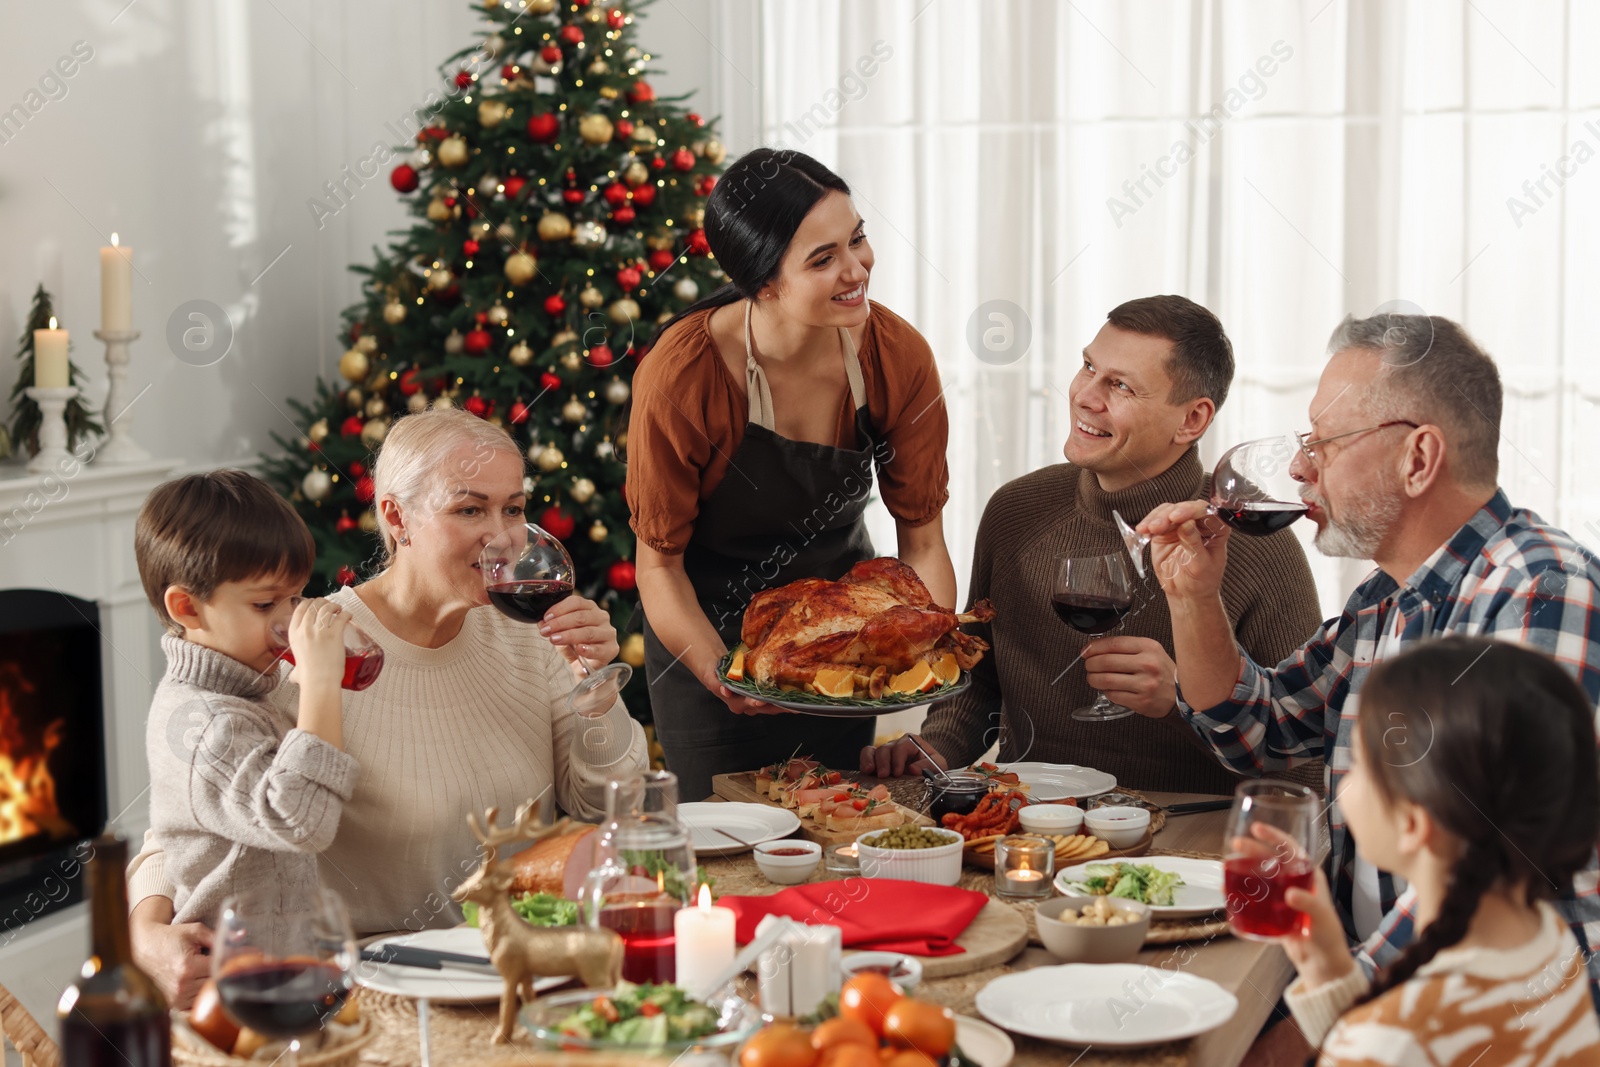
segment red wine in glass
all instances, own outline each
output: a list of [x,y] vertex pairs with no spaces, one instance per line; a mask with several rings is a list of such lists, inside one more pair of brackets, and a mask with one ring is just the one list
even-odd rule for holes
[[[359,691],[366,689],[376,680],[382,669],[384,662],[384,655],[381,648],[374,644],[367,648],[356,652],[347,651],[341,685],[344,690]],[[295,660],[292,651],[286,647],[279,656],[286,662],[294,666]]]
[[1249,501],[1233,506],[1224,507],[1219,506],[1216,513],[1218,518],[1240,533],[1252,536],[1265,536],[1283,529],[1307,513],[1309,509],[1306,504],[1275,501]]
[[1108,633],[1119,625],[1123,617],[1132,609],[1132,599],[1127,598],[1058,592],[1052,596],[1052,607],[1063,622],[1086,634],[1097,636]]
[[670,983],[676,980],[674,916],[678,906],[676,901],[655,897],[645,900],[607,903],[599,913],[599,925],[615,930],[622,937],[624,948],[622,979],[635,983]]
[[541,621],[549,609],[575,592],[571,581],[551,580],[530,580],[509,582],[486,587],[491,602],[503,613],[516,621],[536,623]]
[[1290,888],[1312,889],[1314,878],[1311,863],[1303,859],[1280,862],[1272,858],[1265,859],[1237,856],[1225,860],[1224,867],[1224,890],[1232,926],[1235,932],[1255,939],[1274,939],[1287,936],[1304,936],[1310,932],[1310,915],[1285,903],[1285,894]]
[[[1119,551],[1100,556],[1083,557],[1061,556],[1056,558],[1056,571],[1051,591],[1051,606],[1063,621],[1082,632],[1096,637],[1105,635],[1117,627],[1132,607],[1134,598],[1130,566],[1126,556]],[[1114,703],[1103,693],[1097,693],[1094,703],[1072,710],[1071,717],[1078,721],[1097,722],[1114,720],[1134,714],[1133,710]]]
[[248,964],[232,968],[218,978],[218,992],[225,1011],[237,1023],[270,1037],[286,1039],[316,1031],[341,1010],[351,991],[351,977],[336,966],[308,959],[289,959]]

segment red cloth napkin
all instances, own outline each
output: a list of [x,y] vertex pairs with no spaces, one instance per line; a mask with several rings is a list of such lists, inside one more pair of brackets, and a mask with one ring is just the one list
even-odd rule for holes
[[795,886],[767,896],[720,896],[716,904],[736,912],[736,940],[742,945],[754,939],[756,926],[765,915],[776,914],[814,925],[831,924],[841,928],[844,947],[933,956],[960,954],[966,949],[953,943],[987,904],[987,894],[964,889],[903,880],[852,878]]

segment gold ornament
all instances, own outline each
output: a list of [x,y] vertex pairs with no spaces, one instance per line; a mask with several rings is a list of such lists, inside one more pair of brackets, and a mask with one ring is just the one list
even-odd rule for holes
[[531,363],[533,356],[533,349],[524,342],[519,342],[509,351],[508,358],[512,364],[521,367]]
[[636,161],[628,166],[624,173],[625,180],[630,184],[636,186],[641,185],[649,179],[649,169],[644,163]]
[[514,285],[523,285],[529,282],[535,275],[537,271],[537,261],[535,257],[526,251],[518,251],[507,258],[504,267],[505,277]]
[[685,211],[684,216],[684,222],[692,228],[699,228],[703,227],[704,221],[704,208],[699,205],[694,205]]
[[489,323],[498,326],[505,326],[509,319],[509,313],[503,304],[497,303],[491,307],[487,313],[487,319]]
[[645,661],[645,642],[641,633],[630,634],[624,639],[620,652],[620,659],[635,669],[643,668]]
[[388,430],[388,420],[383,418],[373,418],[366,422],[361,432],[361,442],[370,449],[375,449],[383,442]]
[[307,436],[313,443],[320,444],[326,439],[329,433],[329,427],[327,419],[323,418],[316,421],[308,428]]
[[495,10],[499,8],[501,4],[501,0],[483,0],[483,5],[486,10]]
[[610,403],[616,405],[624,404],[628,399],[631,393],[630,385],[621,378],[614,378],[606,385],[604,393],[606,400]]
[[420,413],[428,409],[430,402],[428,397],[420,391],[408,397],[407,402],[408,411],[412,413]]
[[492,58],[497,58],[504,52],[506,45],[505,37],[497,33],[486,38],[483,46],[486,53]]
[[639,304],[631,298],[626,297],[613,302],[609,309],[609,315],[612,321],[619,324],[623,324],[634,321],[639,317],[641,310]]
[[445,203],[444,199],[436,197],[430,201],[426,213],[429,220],[438,223],[448,222],[453,216],[453,209]]
[[582,423],[588,416],[587,406],[574,395],[561,409],[561,414],[564,421],[574,424]]
[[488,99],[481,102],[478,109],[478,118],[481,125],[486,128],[491,129],[497,126],[505,119],[507,108],[505,103],[496,99]]
[[546,445],[535,455],[535,463],[542,472],[551,473],[559,469],[564,461],[564,456],[562,452],[552,445]]
[[447,289],[456,281],[453,273],[449,268],[441,267],[431,271],[427,277],[428,288],[435,291],[442,291]]
[[364,412],[368,418],[380,418],[388,413],[388,407],[386,402],[381,396],[372,396],[367,399],[364,408]]
[[407,312],[406,306],[397,300],[391,300],[385,304],[383,311],[383,318],[388,325],[398,325],[405,320]]
[[444,342],[445,353],[449,355],[460,355],[464,350],[464,338],[458,329],[453,329]]
[[726,157],[726,147],[717,138],[709,138],[704,143],[701,155],[709,162],[713,164],[721,164]]
[[647,246],[653,250],[672,250],[676,243],[676,238],[672,231],[665,228],[659,228],[651,233],[646,239]]
[[598,7],[592,6],[586,11],[584,16],[585,20],[593,24],[597,24],[603,20],[605,16],[603,12]]
[[641,122],[635,127],[632,138],[635,143],[644,146],[654,146],[657,140],[655,128],[645,122]]
[[364,403],[364,396],[362,392],[359,388],[352,388],[346,392],[345,397],[346,403],[348,408],[353,411],[359,411],[362,407]]
[[466,140],[458,135],[454,135],[441,142],[436,151],[437,158],[442,165],[453,168],[465,165],[469,157],[469,151]]
[[528,0],[526,11],[531,14],[538,15],[544,15],[554,11],[558,0]]
[[694,279],[685,277],[680,279],[674,286],[674,296],[686,303],[692,303],[699,295],[699,288]]
[[566,344],[575,343],[579,340],[577,333],[570,329],[563,329],[554,336],[551,340],[551,347],[559,347]]
[[592,144],[603,144],[609,142],[614,135],[614,126],[606,115],[596,112],[590,112],[581,118],[579,124],[579,133],[583,140]]
[[569,494],[572,500],[580,505],[586,503],[595,495],[596,487],[592,480],[580,477],[573,481]]
[[614,100],[618,98],[620,94],[614,86],[602,86],[598,91],[601,97],[608,100]]
[[301,490],[306,499],[313,502],[318,502],[327,498],[331,493],[333,486],[331,477],[325,469],[313,468],[305,474],[301,482]]
[[365,334],[356,341],[355,347],[364,353],[370,355],[376,352],[378,348],[378,343],[376,337],[370,334]]
[[604,296],[598,289],[589,284],[579,293],[579,300],[583,307],[590,310],[598,309],[604,302]]
[[564,215],[558,212],[547,212],[539,221],[537,229],[540,240],[551,241],[565,240],[571,236],[573,229],[571,221]]
[[588,535],[591,541],[596,543],[603,542],[609,535],[609,529],[602,523],[597,521],[589,528]]
[[[503,241],[507,243],[515,243],[518,237],[518,232],[516,226],[511,220],[507,219],[494,228],[495,234]],[[486,238],[491,228],[487,222],[482,222],[481,227],[481,236]]]
[[371,534],[377,532],[378,528],[378,521],[376,513],[372,509],[368,509],[363,512],[358,521],[360,529],[364,532]]
[[441,410],[449,409],[455,406],[451,397],[446,395],[441,395],[431,402],[432,409]]
[[610,72],[610,67],[602,57],[596,57],[589,67],[587,72],[591,75],[600,76]]
[[344,352],[339,361],[339,370],[342,377],[351,382],[362,382],[366,377],[369,370],[370,361],[365,353],[355,347]]
[[569,372],[576,372],[582,368],[582,357],[575,351],[570,351],[563,354],[560,358],[560,363],[563,369]]

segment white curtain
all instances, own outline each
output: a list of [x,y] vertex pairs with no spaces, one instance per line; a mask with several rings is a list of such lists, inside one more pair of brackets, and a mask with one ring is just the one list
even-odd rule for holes
[[[1600,5],[1562,0],[1308,0],[1302,4],[1235,0],[984,0],[722,0],[718,33],[740,75],[722,78],[720,97],[734,151],[761,143],[799,148],[823,160],[851,181],[877,254],[872,296],[916,324],[938,353],[950,417],[951,500],[944,517],[962,588],[985,500],[1002,482],[1059,459],[1068,421],[1064,389],[1109,308],[1133,296],[1179,292],[1215,310],[1234,341],[1238,368],[1232,393],[1205,445],[1208,464],[1231,442],[1302,427],[1329,333],[1340,318],[1399,300],[1462,321],[1498,360],[1507,389],[1501,479],[1511,498],[1599,546],[1600,362],[1593,317],[1600,281],[1600,69],[1585,59],[1600,42]],[[969,319],[982,306],[989,329],[991,300],[1021,308],[1032,336],[1026,354],[977,356],[968,344]],[[1326,560],[1309,551],[1329,615],[1370,565]],[[879,549],[893,551],[893,526],[881,510],[872,519]]]

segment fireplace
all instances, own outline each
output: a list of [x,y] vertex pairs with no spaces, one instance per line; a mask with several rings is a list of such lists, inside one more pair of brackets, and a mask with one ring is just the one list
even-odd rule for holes
[[95,603],[54,591],[18,589],[0,591],[0,921],[8,930],[82,898],[79,865],[87,840],[99,833],[107,820],[107,785],[99,613]]

